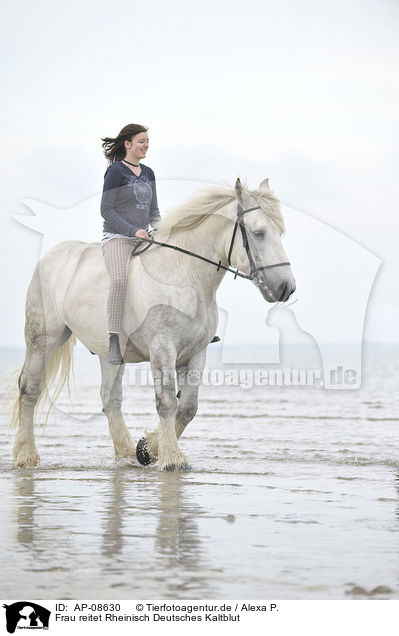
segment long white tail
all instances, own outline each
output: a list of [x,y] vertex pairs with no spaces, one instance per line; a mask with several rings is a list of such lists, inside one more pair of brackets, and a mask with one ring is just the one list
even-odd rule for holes
[[[51,410],[55,405],[55,403],[66,383],[68,392],[70,398],[70,371],[73,377],[73,352],[77,341],[75,336],[71,335],[67,342],[56,350],[46,366],[42,380],[42,389],[36,405],[36,414],[39,410],[43,413],[46,402],[49,400],[50,404],[47,411],[44,425],[46,425]],[[12,374],[18,376],[9,393],[9,399],[11,403],[12,413],[10,427],[15,428],[20,424],[20,394],[18,380],[23,367],[21,366]],[[49,389],[56,381],[56,385],[52,397],[49,392]]]

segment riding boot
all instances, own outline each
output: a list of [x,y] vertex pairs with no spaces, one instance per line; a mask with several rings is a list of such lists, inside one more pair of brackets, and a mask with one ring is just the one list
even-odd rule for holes
[[119,335],[115,333],[110,334],[109,347],[109,363],[115,365],[120,365],[124,363],[121,352],[120,347],[119,339]]

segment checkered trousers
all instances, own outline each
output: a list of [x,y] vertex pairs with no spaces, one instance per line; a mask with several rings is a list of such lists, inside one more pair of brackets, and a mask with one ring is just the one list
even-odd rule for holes
[[107,311],[108,315],[107,328],[109,333],[120,333],[122,316],[125,302],[128,271],[132,250],[140,240],[136,238],[113,238],[103,243],[102,248],[105,262],[110,278],[110,286],[108,298]]

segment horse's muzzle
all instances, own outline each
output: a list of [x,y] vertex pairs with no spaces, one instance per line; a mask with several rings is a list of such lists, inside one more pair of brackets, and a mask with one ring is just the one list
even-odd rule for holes
[[267,302],[283,302],[287,301],[296,288],[295,281],[290,282],[282,280],[278,285],[273,285],[262,276],[257,273],[253,278],[253,282]]

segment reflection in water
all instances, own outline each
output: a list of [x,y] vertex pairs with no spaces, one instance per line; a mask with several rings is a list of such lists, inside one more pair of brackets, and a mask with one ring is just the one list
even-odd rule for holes
[[68,580],[72,576],[79,592],[74,597],[79,598],[89,590],[95,593],[89,579],[101,580],[102,594],[108,587],[115,588],[115,598],[130,591],[132,597],[139,597],[144,591],[167,598],[196,596],[201,597],[212,597],[214,591],[208,579],[210,573],[196,520],[203,512],[191,499],[192,490],[188,475],[180,473],[165,473],[126,469],[106,471],[96,477],[88,470],[79,475],[56,469],[43,474],[39,469],[28,474],[14,471],[14,496],[17,506],[15,515],[17,530],[17,541],[21,548],[20,554],[24,569],[37,579],[37,590],[53,590],[51,577]]
[[[134,578],[134,569],[139,569],[143,584],[146,577],[153,574],[159,588],[165,597],[179,598],[189,590],[197,591],[201,596],[208,597],[212,595],[212,589],[206,578],[210,574],[203,553],[196,519],[203,511],[183,496],[186,485],[188,498],[191,484],[185,484],[188,476],[180,473],[163,473],[153,472],[141,478],[132,479],[131,473],[121,470],[113,473],[103,500],[102,524],[103,530],[101,555],[105,558],[101,568],[106,575],[121,571],[121,565],[125,564]],[[114,587],[122,586],[126,584],[119,580]],[[150,550],[148,543],[149,538],[151,542]]]
[[[398,499],[399,497],[399,473],[396,473],[395,480],[394,478],[396,490],[398,494]],[[396,516],[399,521],[399,498],[398,500],[398,504],[396,510]]]
[[104,515],[102,551],[102,556],[111,558],[121,554],[123,545],[123,520],[127,505],[125,494],[127,487],[126,478],[123,472],[115,471],[111,478],[112,488],[108,493],[104,502]]
[[35,542],[34,529],[34,515],[38,502],[35,496],[35,482],[33,474],[26,475],[16,472],[14,486],[15,499],[17,503],[17,541],[22,545],[26,547],[30,550],[34,551]]
[[[197,580],[201,571],[206,569],[203,556],[198,528],[195,517],[202,513],[201,509],[184,497],[184,487],[190,489],[191,484],[185,484],[186,476],[180,473],[160,473],[157,486],[159,494],[158,501],[158,523],[156,531],[155,549],[159,556],[164,558],[165,565],[168,570],[184,572],[186,575],[184,579],[171,579],[170,584],[171,597],[181,598],[183,593],[198,586]],[[201,580],[201,590],[204,597],[209,599],[212,595],[212,591],[206,580]]]

